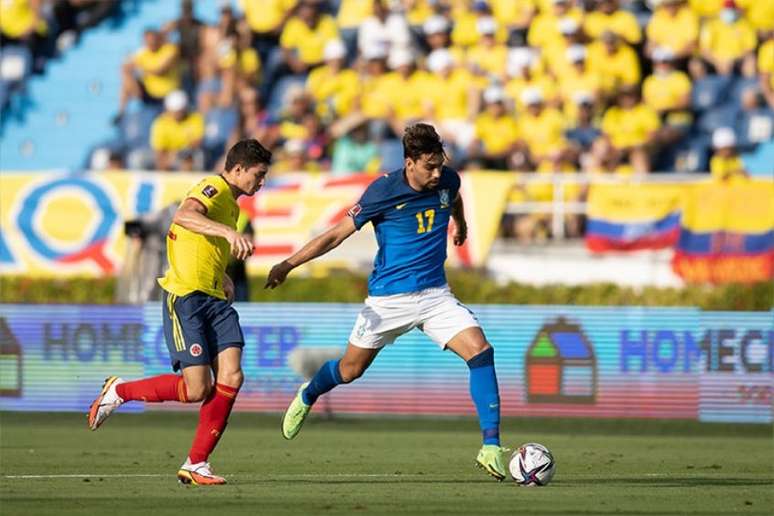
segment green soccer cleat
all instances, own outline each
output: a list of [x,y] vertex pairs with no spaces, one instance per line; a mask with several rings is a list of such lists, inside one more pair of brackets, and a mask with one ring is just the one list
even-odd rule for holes
[[476,465],[487,472],[491,476],[499,481],[503,481],[507,475],[507,470],[505,456],[509,450],[496,445],[483,445],[478,454],[476,461]]
[[283,417],[282,424],[282,434],[285,439],[290,440],[296,436],[300,430],[312,406],[303,402],[302,393],[309,384],[309,381],[300,386],[295,397],[287,409]]

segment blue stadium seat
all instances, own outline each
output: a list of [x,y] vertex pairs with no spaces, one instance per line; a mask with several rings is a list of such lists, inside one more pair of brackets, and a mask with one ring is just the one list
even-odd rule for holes
[[125,113],[120,124],[121,137],[124,145],[129,149],[133,149],[149,145],[150,128],[154,120],[161,112],[161,108],[147,105],[141,105],[138,110]]
[[709,109],[722,103],[727,99],[728,90],[731,80],[728,76],[709,75],[704,78],[695,81],[692,90],[692,105],[695,110],[701,111]]
[[723,127],[735,127],[739,113],[739,107],[733,104],[725,103],[709,109],[702,113],[699,117],[697,123],[697,127],[702,133],[711,134],[716,128]]
[[206,155],[205,167],[210,168],[214,163],[224,152],[226,142],[238,123],[239,116],[235,108],[222,108],[218,107],[210,110],[205,117],[205,132],[202,145]]
[[711,146],[710,137],[702,134],[694,134],[677,145],[673,151],[673,159],[672,170],[683,173],[690,172],[707,172],[709,167],[710,148]]
[[754,148],[757,144],[774,140],[774,111],[770,108],[760,108],[753,111],[743,111],[739,114],[735,128],[738,143],[741,148],[746,148],[750,149]]
[[774,140],[759,144],[754,152],[742,155],[746,170],[754,177],[774,178]]
[[748,78],[737,76],[733,80],[730,86],[730,100],[737,105],[741,105],[741,98],[744,91],[748,89],[755,89],[760,91],[759,80],[756,78]]
[[32,71],[33,60],[31,52],[27,47],[19,45],[7,45],[2,47],[0,54],[0,79],[4,80],[10,83],[18,83],[22,82],[29,76]]

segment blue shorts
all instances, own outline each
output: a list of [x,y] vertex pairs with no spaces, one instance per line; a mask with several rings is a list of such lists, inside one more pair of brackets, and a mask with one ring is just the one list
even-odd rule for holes
[[166,341],[169,351],[173,370],[177,371],[188,366],[197,365],[210,365],[218,354],[224,349],[231,347],[244,347],[244,339],[236,310],[226,301],[197,291],[181,297],[164,291],[162,300],[163,326]]

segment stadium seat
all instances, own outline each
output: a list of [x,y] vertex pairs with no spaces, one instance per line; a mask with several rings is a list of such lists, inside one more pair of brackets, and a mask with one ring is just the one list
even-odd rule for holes
[[729,77],[714,75],[709,75],[701,79],[695,81],[692,90],[692,104],[693,108],[699,111],[707,110],[727,100],[728,90],[731,80]]
[[759,143],[771,141],[774,137],[774,110],[767,108],[760,108],[754,111],[742,111],[738,117],[735,128],[738,144],[741,148],[753,149]]
[[759,80],[756,78],[735,77],[731,83],[729,96],[732,102],[738,105],[741,105],[741,98],[744,91],[748,89],[754,89],[759,90]]
[[677,145],[672,151],[673,159],[671,170],[682,173],[697,172],[708,172],[710,145],[710,139],[707,135],[699,134],[694,134]]
[[751,176],[771,179],[774,175],[774,140],[759,144],[754,152],[743,154],[742,156],[746,169]]
[[204,150],[206,155],[205,163],[205,167],[210,168],[219,157],[224,153],[226,143],[230,135],[238,123],[238,114],[236,110],[232,108],[222,108],[218,107],[210,110],[205,117],[205,133],[202,144]]
[[711,108],[701,114],[697,122],[697,126],[698,130],[705,134],[711,134],[717,127],[735,127],[739,113],[739,106],[729,103],[724,103]]
[[149,139],[151,126],[154,120],[161,112],[161,108],[152,106],[142,105],[135,111],[127,112],[122,118],[120,126],[121,136],[123,143],[128,149],[132,149],[147,146]]
[[8,45],[3,47],[2,52],[0,52],[0,79],[12,83],[22,82],[25,78],[29,76],[32,70],[32,56],[30,51],[27,47],[16,45]]

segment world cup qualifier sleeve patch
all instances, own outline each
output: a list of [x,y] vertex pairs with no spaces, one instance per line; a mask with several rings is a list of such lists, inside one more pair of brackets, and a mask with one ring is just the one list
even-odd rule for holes
[[203,195],[209,198],[213,197],[218,193],[216,188],[215,187],[211,185],[206,185],[202,191]]
[[361,204],[357,204],[353,206],[347,211],[347,215],[351,217],[355,217],[362,211]]

